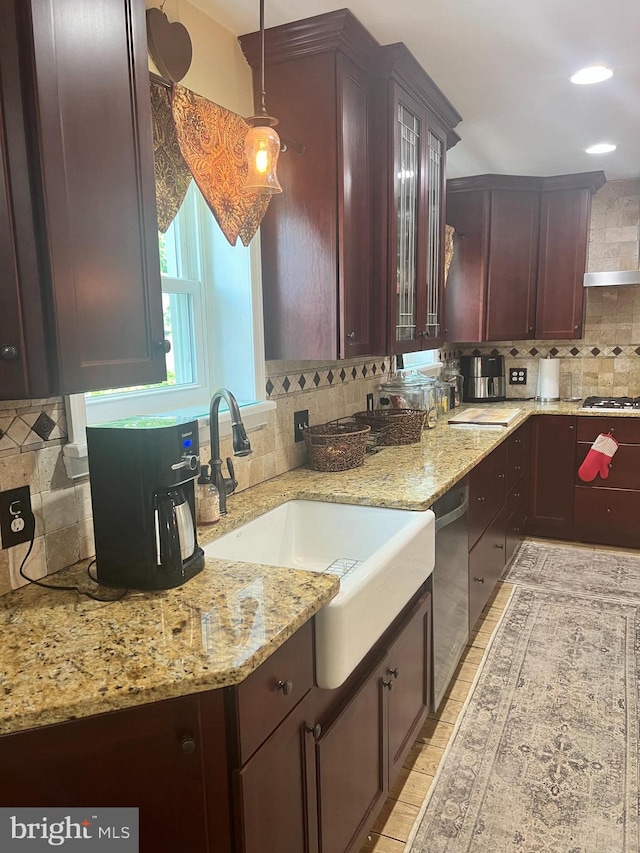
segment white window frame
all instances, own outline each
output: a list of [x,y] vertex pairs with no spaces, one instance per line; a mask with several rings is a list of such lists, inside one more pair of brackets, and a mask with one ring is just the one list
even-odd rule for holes
[[[135,414],[181,414],[198,420],[201,443],[208,442],[209,401],[216,387],[228,387],[238,399],[247,431],[259,428],[267,424],[268,412],[276,408],[275,402],[266,400],[266,368],[264,354],[259,231],[247,249],[235,249],[229,245],[199,193],[194,203],[186,208],[178,238],[187,267],[177,272],[185,278],[162,277],[163,292],[188,292],[192,299],[198,381],[190,385],[110,395],[92,400],[88,410],[83,393],[65,397],[69,442],[62,448],[69,477],[73,479],[88,474],[86,431],[87,424],[106,422]],[[222,405],[220,413],[221,436],[231,433],[230,418]],[[233,378],[240,373],[245,393],[239,395]],[[245,286],[238,286],[238,280],[245,281]]]

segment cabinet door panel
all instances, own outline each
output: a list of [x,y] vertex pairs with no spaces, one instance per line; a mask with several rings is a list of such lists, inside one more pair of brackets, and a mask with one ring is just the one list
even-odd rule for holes
[[522,340],[533,337],[535,320],[536,286],[539,218],[539,192],[507,191],[491,192],[491,220],[487,285],[487,310],[486,341]]
[[619,443],[631,445],[640,443],[640,419],[630,417],[610,416],[597,417],[584,416],[578,417],[577,428],[577,437],[579,442],[593,442],[600,433],[611,433]]
[[511,488],[521,476],[525,476],[529,470],[530,442],[530,422],[528,421],[507,439],[507,489]]
[[469,477],[469,548],[473,546],[504,503],[506,491],[506,473],[507,447],[504,442],[471,471]]
[[640,515],[640,491],[634,491],[619,489],[599,488],[593,489],[586,486],[577,486],[575,490],[575,537],[581,541],[635,548],[640,548],[640,527],[637,522]]
[[34,96],[37,101],[37,127],[48,235],[48,260],[52,271],[57,344],[62,390],[67,392],[152,383],[165,379],[162,312],[144,6],[132,0],[29,0],[32,12],[34,65]]
[[236,688],[237,713],[239,724],[239,743],[240,765],[244,763],[309,690],[313,683],[313,620],[309,620],[285,643],[278,649],[254,672]]
[[526,523],[528,511],[528,493],[529,487],[528,476],[525,476],[517,483],[507,497],[507,521],[505,541],[505,563],[509,562],[517,547],[524,537]]
[[371,242],[372,226],[370,143],[370,83],[368,77],[352,62],[340,53],[338,67],[338,112],[342,126],[338,155],[339,168],[338,173],[339,200],[338,209],[339,293],[342,321],[340,325],[340,354],[346,358],[370,354],[374,351],[371,330],[372,324],[381,318],[373,316],[371,294],[372,268],[372,249]]
[[388,653],[385,682],[393,687],[388,694],[389,712],[389,784],[391,785],[407,753],[413,744],[428,711],[430,686],[429,678],[431,612],[431,596],[428,592],[420,604],[419,609],[398,638],[391,646]]
[[575,484],[587,488],[600,488],[640,490],[640,445],[630,445],[620,444],[608,467],[609,473],[607,478],[603,479],[598,475],[590,482],[586,483],[579,478],[578,470],[591,448],[591,443],[579,442],[577,446]]
[[536,338],[541,339],[565,339],[580,338],[582,334],[584,299],[583,277],[585,272],[590,204],[590,189],[580,188],[542,192],[537,306],[536,317]]
[[347,853],[358,849],[363,840],[362,836],[373,820],[377,810],[384,801],[387,789],[387,742],[382,681],[386,666],[384,662],[372,672],[339,715],[318,740],[316,749],[321,853]]
[[234,773],[234,781],[238,803],[242,853],[265,853],[271,851],[282,853],[316,853],[317,845],[316,801],[313,776],[314,746],[313,736],[306,728],[311,726],[311,698],[309,694],[288,716],[242,769]]
[[[5,806],[67,806],[140,807],[140,853],[152,853],[159,850],[188,850],[194,853],[207,853],[207,841],[204,790],[202,779],[202,755],[196,697],[186,697],[7,736],[0,738],[0,760],[3,770],[0,786],[0,802]],[[185,736],[195,740],[194,751],[183,751],[181,741]],[[220,853],[228,850],[221,842]],[[216,749],[224,749],[224,741]]]
[[575,475],[576,441],[576,418],[571,416],[541,415],[533,418],[531,426],[531,457],[529,511],[526,531],[527,535],[573,539],[573,487]]
[[505,535],[506,515],[504,506],[486,531],[480,538],[469,554],[469,629],[471,632],[505,567]]

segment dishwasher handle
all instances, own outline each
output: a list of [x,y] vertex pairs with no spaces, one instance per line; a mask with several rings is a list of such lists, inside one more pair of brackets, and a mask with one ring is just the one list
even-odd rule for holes
[[436,512],[435,528],[435,532],[453,523],[462,517],[467,513],[469,504],[469,490],[467,485],[460,490],[460,502],[458,506],[443,516],[438,517]]

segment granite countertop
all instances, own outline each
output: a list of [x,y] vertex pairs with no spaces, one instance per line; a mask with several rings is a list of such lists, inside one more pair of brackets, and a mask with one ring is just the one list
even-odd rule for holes
[[[207,558],[204,570],[180,588],[154,593],[130,593],[118,603],[99,603],[72,593],[51,592],[31,585],[0,598],[0,632],[3,640],[0,650],[0,735],[239,683],[339,591],[339,581],[331,575]],[[521,413],[506,427],[449,426],[444,422],[424,433],[420,444],[387,448],[366,457],[363,467],[335,474],[316,472],[303,466],[231,497],[228,504],[229,515],[213,526],[197,530],[202,545],[263,512],[293,498],[425,510],[534,413],[577,414],[578,403],[508,402],[490,405],[492,410],[518,407]],[[49,578],[52,583],[77,583],[89,586],[86,561]],[[602,415],[581,410],[580,415]]]

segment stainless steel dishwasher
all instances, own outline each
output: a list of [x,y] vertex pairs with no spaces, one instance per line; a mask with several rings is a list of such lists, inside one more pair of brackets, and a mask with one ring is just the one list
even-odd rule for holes
[[446,494],[436,501],[432,508],[435,514],[435,566],[432,577],[433,593],[433,697],[434,711],[437,711],[469,638],[468,615],[468,500],[469,493],[468,480],[466,477],[449,490]]

